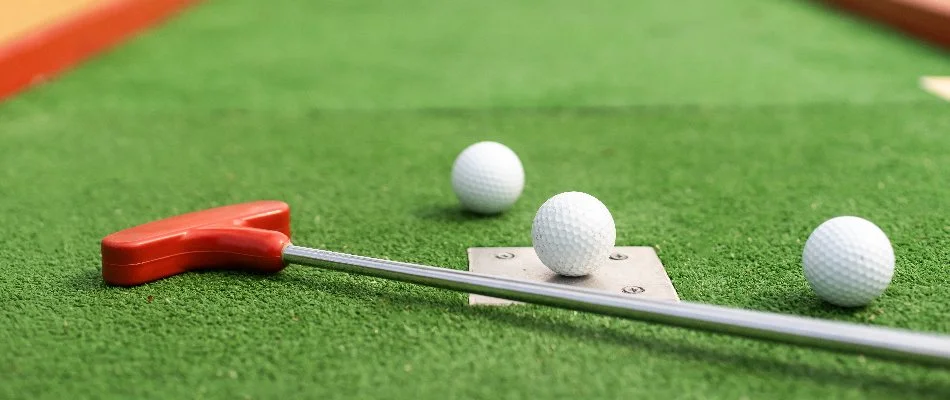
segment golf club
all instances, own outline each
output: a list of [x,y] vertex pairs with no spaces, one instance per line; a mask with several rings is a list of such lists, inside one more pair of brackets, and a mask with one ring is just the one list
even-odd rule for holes
[[893,359],[950,366],[950,337],[911,331],[685,302],[680,303],[648,300],[561,285],[523,281],[450,269],[385,260],[296,246],[289,240],[289,207],[283,202],[263,201],[210,209],[157,221],[114,233],[103,239],[103,276],[107,283],[125,286],[137,285],[195,269],[242,267],[260,271],[277,272],[288,264],[299,264],[548,306],[791,344]]

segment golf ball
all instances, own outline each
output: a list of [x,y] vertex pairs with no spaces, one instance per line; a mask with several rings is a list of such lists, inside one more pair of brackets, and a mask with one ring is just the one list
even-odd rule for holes
[[864,306],[884,292],[891,280],[894,272],[895,258],[892,246],[885,233],[873,223],[861,218],[850,216],[844,216],[831,219],[823,223],[811,233],[805,244],[802,259],[805,277],[816,294],[827,302],[844,307]]
[[581,276],[591,274],[606,262],[615,244],[616,234],[615,223],[607,207],[597,199],[589,194],[578,192],[567,192],[556,195],[545,202],[539,209],[533,221],[532,230],[533,247],[542,263],[556,273],[565,276]]
[[487,141],[473,144],[462,151],[453,164],[452,173],[452,186],[463,208],[475,212],[485,214],[497,214],[510,208],[521,195],[524,185],[524,171],[520,159],[511,149],[500,143]]

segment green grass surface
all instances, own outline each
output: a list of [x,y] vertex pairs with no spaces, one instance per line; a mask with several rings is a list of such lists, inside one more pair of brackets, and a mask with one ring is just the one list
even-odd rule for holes
[[[57,81],[0,106],[0,398],[116,397],[121,398],[632,398],[950,398],[950,372],[539,307],[469,308],[464,294],[302,267],[269,276],[232,272],[193,273],[130,289],[105,287],[100,278],[98,239],[113,231],[178,213],[249,200],[280,199],[291,203],[295,243],[332,250],[465,269],[467,246],[530,246],[530,222],[536,207],[555,192],[586,190],[604,201],[617,220],[618,244],[655,246],[682,299],[950,334],[950,292],[949,117],[946,106],[915,88],[917,76],[950,70],[947,56],[803,3],[787,1],[596,3],[538,2],[488,4],[404,2],[395,7],[365,2],[281,2],[269,9],[247,0],[210,3]],[[865,309],[841,310],[816,301],[801,273],[800,252],[808,232],[828,217],[855,214],[878,222],[894,243],[898,260],[895,280],[884,296]],[[471,142],[501,140],[520,154],[527,170],[526,192],[511,212],[496,218],[473,219],[459,212],[447,179],[453,157]]]

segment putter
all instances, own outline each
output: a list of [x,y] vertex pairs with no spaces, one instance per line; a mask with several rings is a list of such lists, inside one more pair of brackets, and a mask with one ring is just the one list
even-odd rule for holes
[[450,269],[385,260],[297,246],[290,243],[290,212],[288,204],[278,201],[258,201],[198,211],[148,223],[114,233],[102,239],[102,276],[108,284],[119,286],[136,286],[192,270],[234,268],[276,273],[289,264],[299,264],[548,306],[790,344],[920,363],[950,366],[950,336],[873,326],[686,302],[676,303],[641,299],[562,285],[522,281]]

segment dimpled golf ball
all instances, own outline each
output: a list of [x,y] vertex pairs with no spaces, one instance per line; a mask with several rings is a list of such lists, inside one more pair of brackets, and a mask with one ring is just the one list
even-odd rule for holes
[[894,272],[895,258],[892,246],[885,233],[877,226],[871,222],[861,218],[850,216],[844,216],[831,219],[823,223],[811,233],[805,244],[803,254],[803,264],[805,277],[816,294],[827,302],[844,307],[864,306],[883,293],[891,281]]
[[616,234],[615,223],[607,207],[597,199],[589,194],[578,192],[567,192],[556,195],[545,202],[537,212],[532,224],[532,242],[537,255],[544,265],[559,275],[568,276],[583,276],[594,272],[606,262],[615,244]]
[[464,209],[481,214],[497,214],[509,209],[516,201],[522,193],[525,178],[522,164],[519,158],[511,149],[500,143],[487,141],[473,144],[462,151],[453,164],[452,173],[452,187]]

